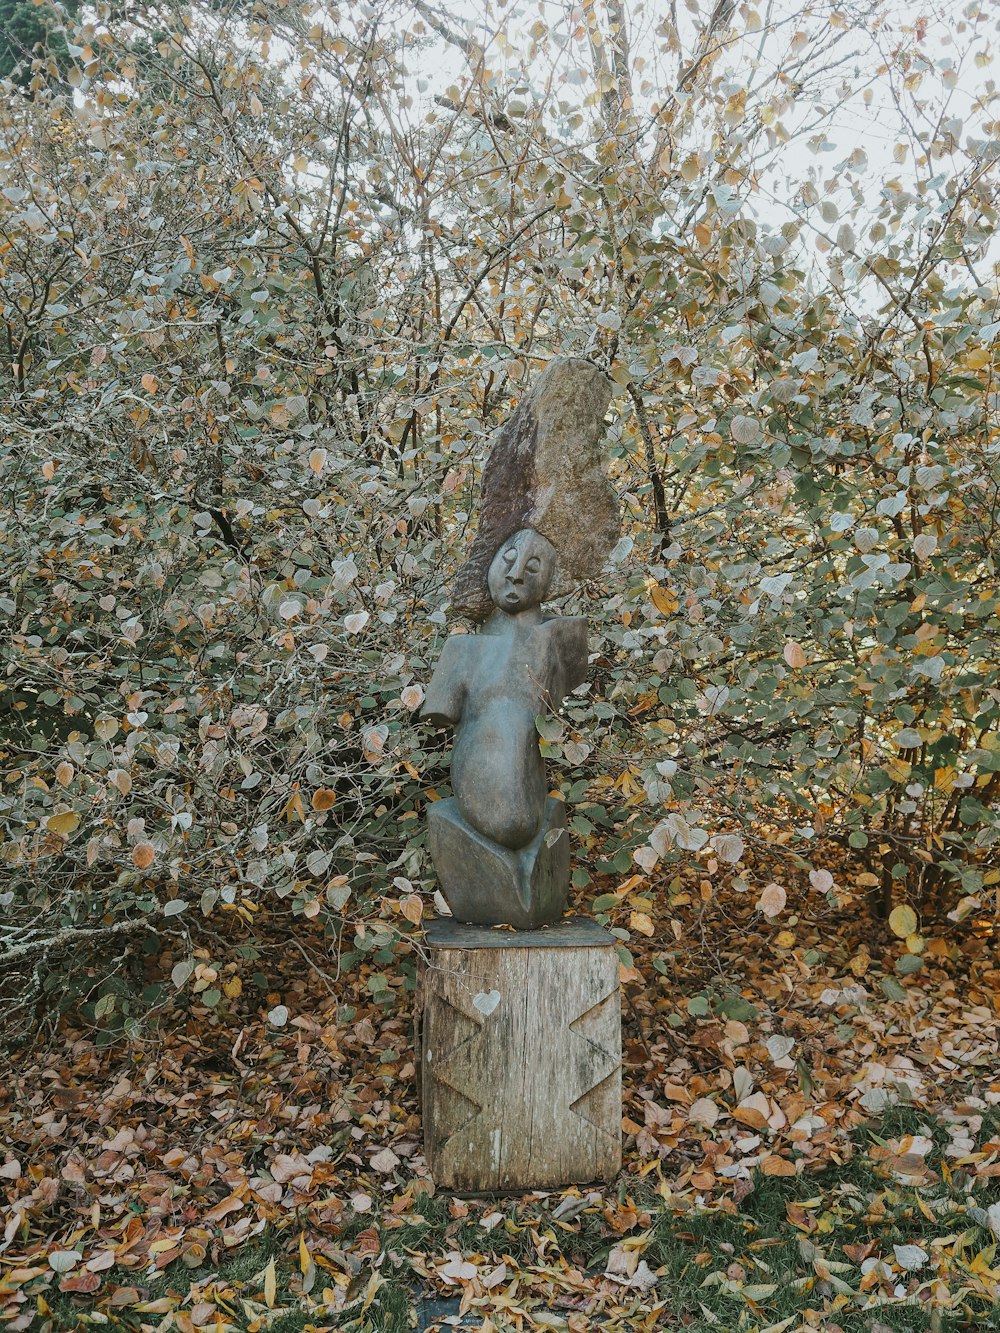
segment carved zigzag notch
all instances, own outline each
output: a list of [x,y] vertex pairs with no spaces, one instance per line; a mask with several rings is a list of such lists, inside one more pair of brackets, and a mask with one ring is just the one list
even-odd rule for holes
[[609,1018],[613,1021],[619,1002],[619,990],[617,986],[605,996],[596,1002],[583,1013],[569,1023],[569,1029],[573,1034],[581,1038],[617,1066],[619,1062],[618,1056],[607,1051],[596,1038],[603,1038]]
[[608,1025],[616,1018],[620,990],[616,987],[569,1024],[569,1031],[588,1045],[591,1055],[591,1069],[595,1082],[570,1104],[570,1110],[604,1133],[609,1135],[607,1114],[602,1112],[601,1102],[609,1090],[608,1085],[619,1077],[620,1059],[617,1050],[610,1050],[594,1037],[605,1039],[609,1036]]
[[447,997],[439,995],[438,1000],[450,1010],[450,1021],[447,1026],[442,1022],[441,1026],[455,1037],[444,1057],[433,1061],[432,1076],[436,1082],[444,1084],[470,1108],[465,1119],[448,1134],[450,1138],[466,1129],[482,1112],[483,1104],[472,1095],[466,1079],[458,1072],[462,1067],[460,1056],[482,1036],[482,1020],[472,1018]]
[[618,1067],[571,1104],[570,1110],[610,1138],[615,1138],[615,1134],[608,1128],[608,1118],[602,1103],[609,1089],[608,1085],[616,1081],[618,1077]]

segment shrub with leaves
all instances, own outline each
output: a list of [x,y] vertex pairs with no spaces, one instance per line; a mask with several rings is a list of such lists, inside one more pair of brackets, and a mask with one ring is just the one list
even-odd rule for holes
[[[4,323],[0,628],[0,854],[5,872],[0,958],[14,1018],[53,1000],[78,1002],[110,1032],[139,1013],[117,969],[168,957],[175,983],[224,998],[195,968],[191,943],[233,947],[222,925],[238,918],[251,951],[256,912],[278,899],[324,928],[343,965],[365,956],[387,1000],[433,881],[422,843],[422,805],[447,785],[446,756],[412,718],[447,624],[446,581],[469,540],[476,484],[491,433],[550,355],[587,354],[615,380],[608,444],[628,530],[606,584],[582,591],[594,627],[592,680],[541,728],[542,747],[573,806],[578,888],[608,875],[656,886],[667,864],[688,857],[727,868],[733,890],[755,889],[759,853],[777,843],[803,886],[817,845],[832,838],[863,857],[883,900],[971,912],[997,880],[1000,690],[995,542],[999,485],[993,343],[1000,326],[991,240],[996,218],[997,127],[975,71],[991,37],[983,14],[893,28],[876,5],[775,17],[720,4],[676,22],[612,0],[540,18],[488,4],[475,18],[416,0],[354,5],[258,3],[228,7],[98,8],[88,24],[54,24],[74,63],[39,56],[23,95],[7,90],[0,132],[0,310]],[[898,141],[881,167],[830,107],[872,117]],[[814,871],[832,908],[848,899]],[[973,89],[964,125],[955,89]]]

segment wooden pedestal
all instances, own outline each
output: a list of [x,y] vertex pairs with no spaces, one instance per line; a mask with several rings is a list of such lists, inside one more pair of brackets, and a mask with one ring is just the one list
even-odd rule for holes
[[541,1189],[611,1180],[621,1167],[621,1029],[618,961],[612,937],[591,921],[568,921],[542,930],[517,932],[462,925],[445,919],[428,927],[429,963],[424,971],[421,1055],[425,1152],[435,1184],[444,1189],[469,1193]]

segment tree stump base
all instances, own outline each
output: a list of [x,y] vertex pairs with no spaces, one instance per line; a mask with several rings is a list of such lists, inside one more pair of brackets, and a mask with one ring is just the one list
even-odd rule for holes
[[425,1156],[437,1187],[464,1193],[523,1191],[611,1180],[621,1168],[621,1024],[618,961],[613,937],[589,920],[570,920],[542,930],[513,932],[443,920],[430,924],[426,935],[431,957],[422,977],[423,1006],[421,1053]]

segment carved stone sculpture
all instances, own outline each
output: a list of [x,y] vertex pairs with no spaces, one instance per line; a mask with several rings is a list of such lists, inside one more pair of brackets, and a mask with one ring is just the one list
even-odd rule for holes
[[452,767],[453,798],[434,803],[429,809],[431,854],[446,898],[456,918],[478,924],[509,924],[525,930],[558,919],[565,909],[569,862],[568,841],[562,803],[547,796],[544,764],[539,749],[535,718],[559,705],[566,693],[585,680],[587,661],[586,622],[581,618],[546,617],[540,609],[555,567],[556,552],[546,537],[524,528],[502,543],[489,569],[488,584],[494,611],[478,634],[449,637],[423,703],[423,716],[433,723],[456,725]]
[[588,361],[570,360],[552,363],[500,433],[484,475],[481,521],[472,555],[456,581],[456,602],[474,619],[485,620],[479,632],[448,638],[424,700],[422,716],[433,724],[456,726],[451,778],[455,797],[431,803],[428,814],[430,851],[446,901],[457,920],[478,925],[506,924],[525,931],[558,920],[565,910],[569,878],[569,847],[563,803],[549,796],[535,723],[536,716],[554,710],[586,678],[587,640],[585,620],[544,615],[540,606],[557,581],[596,573],[618,534],[617,504],[596,449],[611,389],[605,375]]

